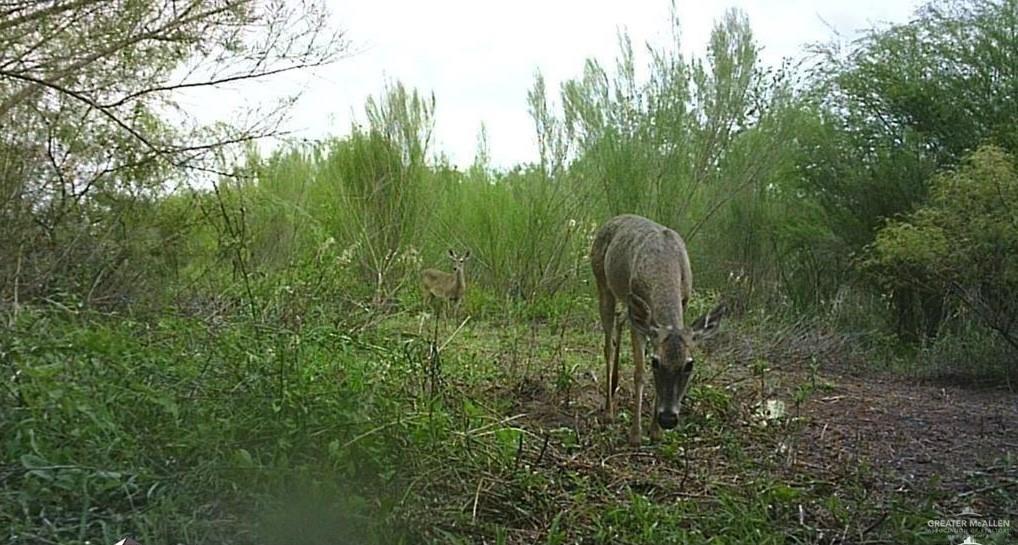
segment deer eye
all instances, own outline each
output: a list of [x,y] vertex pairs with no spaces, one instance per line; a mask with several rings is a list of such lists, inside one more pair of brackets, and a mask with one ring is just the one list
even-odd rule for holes
[[659,369],[660,365],[660,359],[656,356],[651,356],[650,360],[651,364],[652,369]]

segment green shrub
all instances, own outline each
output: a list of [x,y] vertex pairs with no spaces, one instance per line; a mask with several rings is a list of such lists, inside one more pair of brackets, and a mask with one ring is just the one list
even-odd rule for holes
[[[0,453],[14,465],[4,466],[0,498],[0,525],[9,529],[8,539],[18,534],[52,542],[113,542],[128,534],[144,542],[264,542],[255,535],[281,525],[301,529],[310,540],[342,525],[351,536],[370,537],[381,543],[393,543],[405,528],[390,511],[416,473],[432,470],[448,450],[462,448],[441,400],[431,400],[412,385],[420,366],[399,351],[372,346],[323,325],[291,330],[238,320],[212,328],[193,319],[164,318],[153,324],[60,310],[25,309],[12,329],[14,335],[0,338],[0,373],[15,380],[0,392]],[[291,505],[318,504],[315,513],[325,514],[332,505],[342,514],[305,519],[303,528]],[[430,457],[408,460],[406,452],[428,452]],[[485,414],[476,414],[469,421],[486,421]],[[481,448],[486,438],[468,438]],[[505,450],[493,442],[492,453]]]
[[1018,351],[1018,226],[1015,213],[1018,208],[1018,178],[1013,159],[999,148],[986,146],[973,153],[958,169],[940,174],[933,180],[930,202],[907,216],[889,223],[878,234],[866,264],[889,292],[898,296],[903,293],[935,300],[943,310],[944,328],[975,321],[997,334],[996,342],[1003,342]]

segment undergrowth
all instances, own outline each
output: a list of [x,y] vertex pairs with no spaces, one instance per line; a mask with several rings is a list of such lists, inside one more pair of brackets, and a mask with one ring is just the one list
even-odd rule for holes
[[[821,376],[822,359],[844,356],[844,340],[797,325],[787,326],[793,340],[778,344],[750,317],[731,323],[719,346],[708,347],[703,367],[687,399],[684,424],[657,445],[629,449],[622,432],[632,417],[624,386],[618,423],[601,420],[600,338],[591,301],[562,299],[560,307],[525,316],[522,308],[483,318],[423,314],[411,306],[380,317],[368,314],[299,322],[293,327],[251,319],[242,313],[213,322],[180,315],[151,318],[103,315],[65,307],[24,307],[0,344],[0,372],[11,379],[1,391],[0,428],[4,460],[0,470],[0,519],[7,543],[112,543],[129,534],[143,543],[648,543],[840,543],[838,536],[891,538],[904,543],[937,543],[918,529],[937,512],[937,494],[895,500],[873,493],[882,472],[866,465],[809,469],[795,463],[795,453],[811,447],[797,439],[809,421],[802,413],[810,401],[830,395],[837,386]],[[765,417],[762,408],[771,399],[785,399],[787,411]]]

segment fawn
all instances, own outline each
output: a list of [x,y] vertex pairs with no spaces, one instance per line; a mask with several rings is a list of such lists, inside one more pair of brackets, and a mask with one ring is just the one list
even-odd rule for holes
[[459,306],[465,293],[466,286],[464,270],[465,262],[470,256],[469,250],[460,256],[450,249],[447,253],[453,264],[453,273],[448,273],[435,269],[428,268],[421,271],[421,283],[424,294],[424,299],[426,306],[435,298],[442,299],[454,305],[458,311]]

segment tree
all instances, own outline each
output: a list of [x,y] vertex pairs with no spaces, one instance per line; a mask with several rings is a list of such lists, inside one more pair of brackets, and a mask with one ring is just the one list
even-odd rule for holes
[[678,20],[673,20],[676,41],[661,48],[647,46],[651,59],[646,78],[639,78],[631,40],[623,33],[614,70],[590,59],[581,78],[564,82],[561,95],[566,143],[575,156],[569,165],[569,174],[588,203],[593,203],[602,217],[626,212],[643,214],[678,230],[688,242],[700,279],[720,281],[741,268],[746,274],[748,287],[770,285],[779,272],[771,235],[786,213],[786,196],[777,190],[798,147],[795,140],[801,121],[786,65],[774,70],[762,66],[748,19],[737,10],[731,10],[715,23],[704,58],[684,55],[680,50]]
[[[919,9],[912,22],[875,29],[849,47],[830,46],[820,49],[814,72],[816,100],[820,110],[821,129],[800,138],[808,152],[799,165],[803,194],[821,208],[827,227],[817,239],[805,240],[803,246],[823,247],[831,271],[850,269],[886,222],[921,206],[929,199],[929,188],[936,172],[953,167],[984,143],[992,143],[1010,152],[1018,150],[1018,33],[1018,3],[1014,0],[934,1]],[[927,297],[911,288],[889,294],[896,313],[899,333],[907,340],[935,332],[944,313],[941,296]]]
[[[293,1],[169,0],[117,0],[50,2],[19,0],[0,6],[0,257],[0,300],[12,301],[61,289],[96,295],[125,281],[124,264],[141,256],[129,250],[128,239],[138,242],[131,224],[131,212],[139,203],[167,189],[170,181],[199,173],[229,174],[224,155],[229,146],[276,133],[287,99],[267,110],[253,111],[233,125],[210,127],[199,125],[174,103],[178,92],[267,77],[332,62],[346,49],[341,33],[330,29],[328,14],[318,0]],[[162,241],[150,240],[156,249]]]
[[963,312],[994,331],[1014,349],[1018,350],[1018,175],[1013,158],[997,147],[987,146],[975,151],[958,169],[944,172],[933,179],[930,202],[902,218],[891,222],[879,231],[866,263],[876,274],[885,288],[898,291],[907,290],[929,297],[937,297],[947,306],[962,307]]

